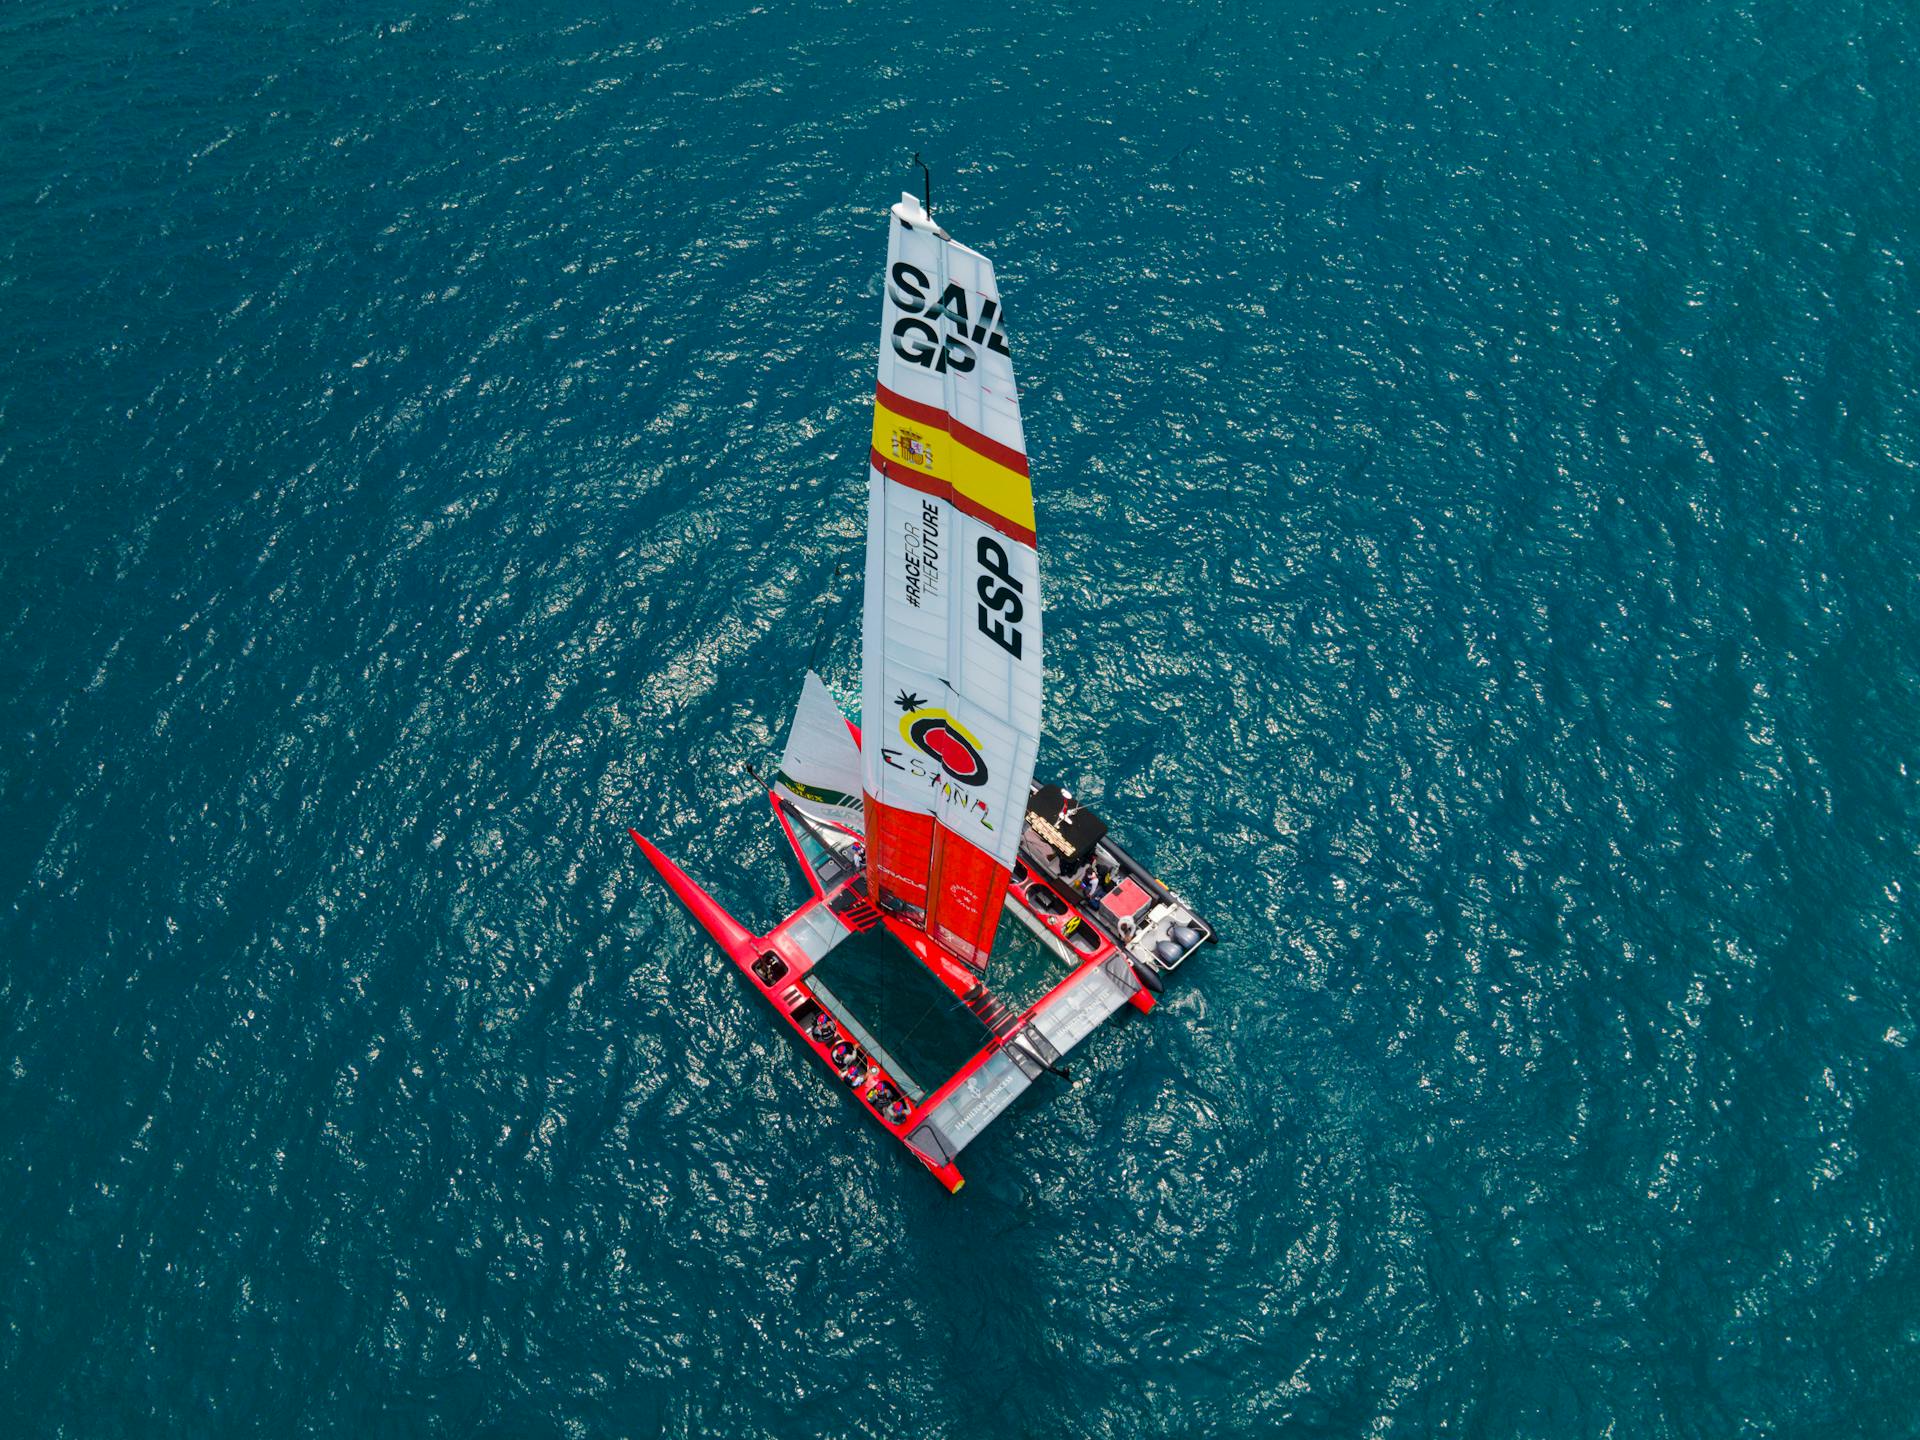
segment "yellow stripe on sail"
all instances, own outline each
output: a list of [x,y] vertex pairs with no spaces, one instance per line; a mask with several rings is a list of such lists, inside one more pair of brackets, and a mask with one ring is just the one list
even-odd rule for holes
[[936,429],[891,409],[883,400],[876,400],[872,445],[875,453],[951,485],[958,498],[998,516],[1029,535],[1035,531],[1035,514],[1030,478],[973,448],[946,430]]

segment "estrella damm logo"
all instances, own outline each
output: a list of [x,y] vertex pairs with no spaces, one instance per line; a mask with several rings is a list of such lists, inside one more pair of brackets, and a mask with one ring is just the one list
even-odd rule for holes
[[914,749],[936,761],[952,780],[976,788],[988,779],[988,770],[978,740],[942,708],[911,708],[900,721],[900,734]]

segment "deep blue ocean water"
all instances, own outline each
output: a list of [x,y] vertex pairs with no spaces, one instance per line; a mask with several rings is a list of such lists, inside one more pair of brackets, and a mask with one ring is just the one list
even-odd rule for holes
[[[1915,904],[1920,878],[1918,19],[1902,4],[1438,6],[319,5],[10,0],[0,36],[0,1427],[17,1436],[1908,1436],[1920,1434],[1920,1039]],[[850,700],[883,216],[930,158],[937,213],[999,263],[1039,495],[1051,681],[1042,769],[1094,801],[1224,932],[1155,1015],[1111,1026],[962,1157],[968,1188],[951,1199],[836,1094],[639,864],[623,827],[640,824],[756,925],[794,903],[800,883],[742,761],[770,754],[809,652]]]

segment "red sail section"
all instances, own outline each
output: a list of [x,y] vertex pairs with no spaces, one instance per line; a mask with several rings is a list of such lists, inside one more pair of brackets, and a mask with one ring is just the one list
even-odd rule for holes
[[934,898],[927,924],[928,932],[950,952],[977,969],[984,971],[998,925],[1009,880],[1009,870],[993,857],[941,826],[934,835],[929,891]]
[[865,831],[869,865],[869,891],[877,904],[897,914],[904,914],[919,924],[925,925],[936,827],[933,817],[889,806],[868,794],[865,798]]

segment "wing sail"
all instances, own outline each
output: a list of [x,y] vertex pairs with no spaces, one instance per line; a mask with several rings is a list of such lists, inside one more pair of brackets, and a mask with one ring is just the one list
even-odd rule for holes
[[951,952],[981,968],[990,952],[1018,843],[1041,730],[1042,646],[1034,509],[1018,398],[992,262],[948,237],[909,194],[892,208],[870,469],[863,659],[862,759],[871,889],[879,904],[921,926]]

